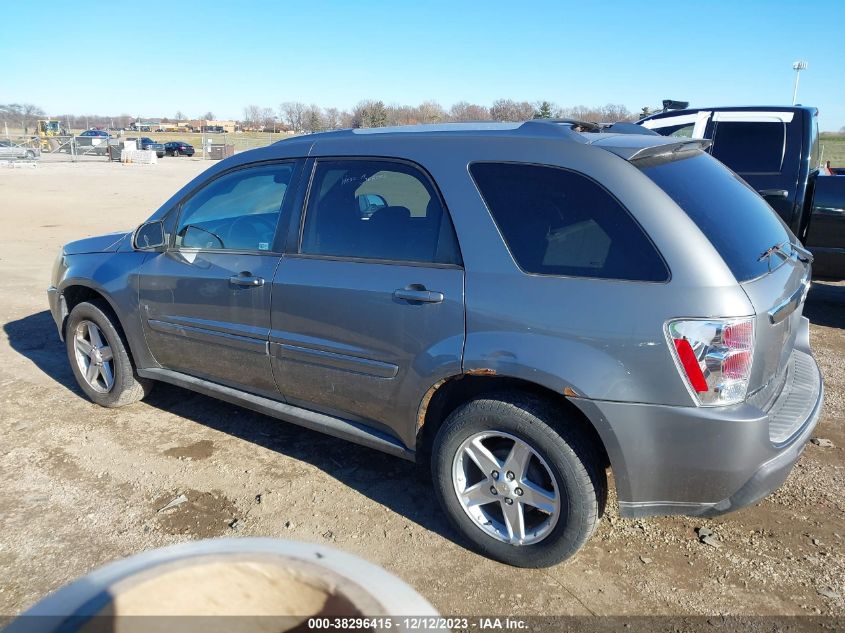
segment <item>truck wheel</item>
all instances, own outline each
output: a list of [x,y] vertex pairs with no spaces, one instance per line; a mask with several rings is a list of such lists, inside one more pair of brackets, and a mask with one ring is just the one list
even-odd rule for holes
[[74,307],[68,318],[65,331],[65,339],[68,357],[74,374],[80,387],[93,402],[105,407],[119,407],[133,403],[148,395],[154,383],[138,376],[128,352],[128,346],[110,309],[96,302],[83,302]]
[[594,531],[606,497],[606,480],[604,470],[593,446],[574,424],[568,424],[565,413],[548,401],[524,393],[503,393],[479,398],[463,404],[450,415],[439,430],[434,443],[432,458],[433,482],[442,507],[455,527],[485,556],[517,567],[548,567],[569,558],[584,544]]

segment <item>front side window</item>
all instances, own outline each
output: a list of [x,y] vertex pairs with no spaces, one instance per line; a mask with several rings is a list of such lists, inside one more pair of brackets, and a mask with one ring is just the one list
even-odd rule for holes
[[460,263],[454,231],[450,219],[430,181],[416,168],[408,164],[381,160],[324,160],[317,163],[312,181],[303,229],[301,252],[308,254],[396,261],[445,263],[456,264]]
[[713,140],[712,155],[738,173],[780,173],[785,149],[786,130],[784,122],[757,122],[721,121],[716,124]]
[[267,251],[271,250],[284,199],[293,171],[293,164],[287,163],[241,169],[217,178],[194,194],[183,204],[175,237],[175,247],[180,248],[194,248],[214,250],[232,250]]
[[669,275],[664,262],[641,228],[615,198],[594,181],[580,174],[556,167],[513,163],[476,163],[470,166],[471,174],[513,257],[523,271],[539,274],[657,282],[666,281]]

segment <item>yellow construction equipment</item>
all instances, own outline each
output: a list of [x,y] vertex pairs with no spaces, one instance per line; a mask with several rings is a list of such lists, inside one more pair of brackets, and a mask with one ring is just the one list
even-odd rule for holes
[[60,121],[56,120],[38,120],[36,128],[37,134],[40,140],[41,149],[47,151],[54,151],[60,147],[60,140],[54,137],[63,135],[65,131]]

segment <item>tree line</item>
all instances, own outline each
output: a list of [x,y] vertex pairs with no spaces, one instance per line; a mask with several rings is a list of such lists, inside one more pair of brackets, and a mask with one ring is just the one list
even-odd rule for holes
[[461,101],[447,109],[435,101],[425,101],[416,106],[393,104],[387,105],[381,100],[362,100],[350,110],[343,110],[295,101],[283,102],[276,108],[251,105],[244,107],[242,125],[247,129],[264,131],[280,129],[295,132],[315,132],[336,129],[392,126],[448,122],[489,121],[505,122],[542,118],[564,118],[588,121],[635,121],[642,113],[635,115],[623,105],[612,104],[596,107],[583,106],[561,107],[550,101],[531,102],[508,99],[498,99],[488,106]]
[[[347,110],[294,101],[283,102],[277,108],[248,105],[243,110],[243,118],[239,122],[244,129],[258,131],[287,131],[298,133],[348,128],[377,127],[446,122],[491,121],[520,121],[537,118],[564,118],[588,121],[631,121],[649,113],[648,107],[635,115],[623,105],[615,104],[593,107],[583,105],[563,107],[549,101],[534,102],[499,99],[488,106],[464,101],[454,103],[447,109],[435,101],[425,101],[417,105],[386,104],[380,100],[364,100]],[[4,124],[13,129],[23,129],[25,134],[34,131],[36,120],[47,117],[42,107],[29,103],[0,104],[0,126]],[[58,120],[68,129],[91,128],[125,128],[137,121],[136,117],[124,113],[119,115],[96,115],[60,114],[49,117]],[[161,118],[164,123],[185,121],[188,117],[178,110],[173,118]],[[197,119],[215,120],[214,113],[208,110]]]

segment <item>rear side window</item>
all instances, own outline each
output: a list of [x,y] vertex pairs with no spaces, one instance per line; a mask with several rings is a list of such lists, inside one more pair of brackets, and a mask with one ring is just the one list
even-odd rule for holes
[[662,259],[641,228],[615,198],[594,181],[582,175],[556,167],[509,163],[476,163],[470,166],[470,171],[517,264],[526,272],[541,274],[657,282],[667,281],[669,273]]
[[[741,179],[705,153],[697,151],[671,160],[658,159],[635,161],[636,165],[683,209],[719,252],[738,281],[746,281],[769,272],[770,261],[761,254],[774,245],[782,245],[790,239],[788,230],[779,217],[763,199]],[[770,265],[774,268],[782,259],[775,255]]]
[[307,254],[406,262],[457,264],[461,262],[451,221],[429,179],[417,168],[409,164],[382,160],[321,160],[317,162],[311,186],[302,235],[301,251]]
[[785,146],[785,124],[781,122],[729,122],[717,122],[714,133],[712,154],[721,161],[738,173],[780,173]]

